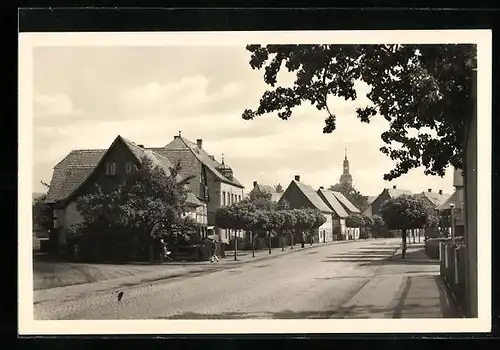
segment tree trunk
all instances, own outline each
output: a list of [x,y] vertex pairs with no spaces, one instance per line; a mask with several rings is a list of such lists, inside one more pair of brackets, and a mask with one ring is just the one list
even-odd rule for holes
[[272,246],[272,239],[271,232],[268,232],[268,244],[269,254],[271,254]]
[[294,232],[292,231],[290,235],[291,239],[290,245],[291,243],[291,249],[294,249]]
[[255,257],[255,236],[253,232],[251,232],[251,236],[252,252],[252,257]]
[[407,246],[406,242],[407,230],[405,229],[403,230],[402,231],[402,258],[404,259],[405,257]]
[[236,262],[237,258],[238,242],[236,231],[235,229],[234,234],[234,259]]
[[284,248],[284,237],[283,233],[280,233],[281,243],[281,247],[282,251],[286,250]]

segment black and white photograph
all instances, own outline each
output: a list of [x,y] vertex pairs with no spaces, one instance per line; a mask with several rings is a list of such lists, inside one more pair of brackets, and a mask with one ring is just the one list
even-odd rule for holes
[[[59,33],[20,34],[19,157],[19,313],[27,331],[45,333],[176,332],[212,333],[265,332],[384,332],[443,332],[484,330],[490,322],[491,152],[491,32],[484,30],[431,31],[281,32]],[[141,330],[144,321],[154,325]]]

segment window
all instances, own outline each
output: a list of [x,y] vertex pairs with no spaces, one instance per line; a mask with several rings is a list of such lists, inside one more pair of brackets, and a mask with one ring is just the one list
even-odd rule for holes
[[238,202],[241,202],[241,195],[238,195]]
[[227,205],[226,204],[226,194],[223,190],[222,193],[222,198],[223,206]]
[[116,175],[116,163],[112,162],[113,163],[107,163],[106,166],[106,175]]
[[231,195],[231,204],[235,203],[234,202],[234,195],[231,193],[230,197]]
[[127,162],[126,165],[126,173],[129,173],[135,170],[136,170],[136,168],[135,164],[131,162]]

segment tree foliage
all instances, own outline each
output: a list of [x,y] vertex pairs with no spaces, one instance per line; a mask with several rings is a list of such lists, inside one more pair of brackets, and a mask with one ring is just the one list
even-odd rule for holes
[[275,191],[278,193],[283,193],[284,191],[284,190],[281,184],[279,182],[278,184],[274,186]]
[[99,188],[83,197],[77,202],[78,208],[84,219],[84,226],[96,226],[127,230],[131,230],[140,235],[148,237],[173,234],[183,229],[192,230],[193,223],[191,218],[184,215],[188,208],[186,200],[188,192],[187,186],[193,177],[178,179],[181,168],[179,163],[171,169],[169,175],[146,156],[141,160],[141,167],[134,172],[127,175],[123,183],[108,191],[104,191]]
[[342,193],[348,200],[362,212],[368,207],[368,197],[361,194],[352,184],[346,183],[337,183],[337,184],[330,186],[328,190]]
[[351,214],[345,219],[345,223],[346,227],[355,228],[364,227],[365,223],[363,217],[359,214]]
[[33,200],[32,208],[33,226],[48,231],[51,226],[51,220],[52,214],[51,216],[52,211],[50,206],[45,202],[47,198],[47,194],[43,194]]
[[422,228],[427,225],[435,225],[437,222],[437,217],[432,207],[423,199],[415,196],[407,195],[402,195],[395,198],[390,199],[383,202],[380,210],[383,220],[389,229],[397,229],[406,230]]
[[[264,69],[264,82],[273,88],[264,92],[256,110],[246,109],[242,116],[246,121],[268,113],[277,112],[279,119],[288,120],[292,115],[292,109],[308,102],[319,110],[327,110],[323,133],[331,133],[336,129],[337,115],[327,107],[328,96],[335,96],[354,101],[357,97],[355,82],[364,82],[371,88],[366,96],[371,101],[370,105],[357,109],[357,116],[362,122],[369,123],[373,116],[380,115],[389,122],[388,130],[382,133],[381,137],[385,144],[380,150],[396,162],[395,167],[383,176],[385,180],[392,180],[421,165],[425,166],[425,174],[443,176],[448,165],[463,168],[466,133],[472,116],[475,101],[471,98],[473,71],[476,67],[476,46],[470,44],[423,45],[419,44],[403,45],[399,44],[381,45],[248,45],[247,49],[251,54],[249,63],[252,69]],[[296,76],[292,87],[278,86],[278,74],[283,67]],[[416,136],[410,134],[409,129],[418,131]]]

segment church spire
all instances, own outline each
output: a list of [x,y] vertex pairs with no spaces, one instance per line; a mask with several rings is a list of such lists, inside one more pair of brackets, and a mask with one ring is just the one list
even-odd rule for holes
[[352,185],[352,177],[349,170],[349,161],[347,157],[347,147],[345,147],[345,157],[343,163],[343,172],[340,178],[340,182],[343,183],[347,184]]

